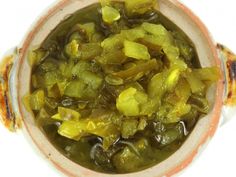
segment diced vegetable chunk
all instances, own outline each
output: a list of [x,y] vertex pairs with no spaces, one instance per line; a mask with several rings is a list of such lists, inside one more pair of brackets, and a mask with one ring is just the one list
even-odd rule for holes
[[38,49],[36,50],[30,51],[28,55],[28,59],[30,66],[33,66],[38,64],[44,59],[45,59],[48,54],[49,53],[42,49]]
[[200,112],[206,114],[208,111],[209,113],[209,103],[207,99],[200,96],[192,95],[191,96],[189,101],[191,105],[191,106]]
[[115,50],[123,48],[123,44],[124,40],[122,36],[120,34],[116,34],[116,35],[106,38],[103,42],[102,40],[101,46],[103,47],[105,53]]
[[38,111],[44,106],[45,102],[45,94],[43,90],[38,90],[34,92],[30,97],[30,105],[32,110]]
[[141,119],[139,122],[138,126],[138,130],[144,130],[145,129],[147,125],[147,121],[145,119]]
[[65,89],[65,93],[63,93],[67,96],[77,98],[93,98],[97,96],[99,90],[98,90],[101,86],[103,82],[103,79],[99,76],[89,71],[84,71],[78,75],[78,78],[81,80],[72,81],[69,83]]
[[104,53],[100,56],[96,58],[97,61],[102,64],[108,64],[106,65],[113,64],[118,64],[123,63],[125,62],[127,58],[123,52],[122,50],[113,50],[108,53]]
[[187,102],[189,98],[191,95],[191,90],[190,86],[186,80],[185,79],[181,79],[178,83],[176,87],[175,92],[179,99],[184,102]]
[[80,113],[71,109],[66,108],[62,107],[58,107],[58,114],[55,115],[51,118],[63,121],[78,121],[81,116]]
[[[134,168],[135,169],[141,166],[142,166],[143,162],[141,158],[131,150],[127,147],[123,150],[123,151],[115,155],[113,159],[113,162],[115,166],[118,170],[118,171],[123,172],[132,172]],[[131,163],[126,163],[128,161]]]
[[109,24],[111,24],[116,21],[120,19],[121,16],[120,15],[119,11],[112,7],[108,6],[104,6],[103,8],[102,6],[102,15],[103,21]]
[[95,23],[90,22],[90,23],[81,24],[77,24],[79,30],[81,34],[85,36],[88,41],[91,41],[93,36],[94,35],[96,31],[95,27]]
[[100,87],[101,87],[103,80],[101,77],[89,71],[85,71],[81,73],[78,77],[82,80],[93,89],[96,90]]
[[138,120],[126,120],[122,123],[122,127],[121,132],[123,138],[129,138],[129,137],[134,135],[138,130],[138,122],[139,124]]
[[60,127],[59,128],[58,133],[68,138],[77,140],[84,136],[88,134],[93,134],[101,137],[105,139],[104,146],[106,149],[115,141],[116,141],[119,136],[120,135],[116,125],[112,122],[112,119],[117,117],[115,116],[118,116],[110,112],[106,112],[106,113],[98,115],[95,118],[94,116],[83,119],[76,121],[64,121]]
[[119,96],[116,103],[117,109],[125,115],[128,116],[137,116],[141,115],[140,111],[140,106],[144,104],[148,101],[148,96],[144,93],[141,92],[134,88],[130,87],[122,92]]
[[149,60],[151,58],[149,53],[147,47],[141,44],[134,42],[132,42],[127,40],[125,41],[124,42],[124,52],[127,57],[129,57],[139,60]]
[[168,114],[167,117],[167,119],[162,122],[169,123],[175,123],[181,120],[181,117],[188,113],[191,109],[191,106],[188,104],[186,104],[182,102],[178,102]]
[[152,77],[152,78],[148,85],[148,93],[149,97],[153,98],[156,97],[160,99],[161,99],[161,98],[165,92],[166,88],[165,85],[165,81],[167,76],[166,76],[167,74],[163,72],[161,73],[159,73]]
[[171,71],[167,78],[165,82],[166,88],[168,91],[172,91],[175,87],[176,86],[180,76],[180,70],[178,69],[173,69],[175,70]]
[[110,5],[111,1],[112,0],[100,0],[100,3],[102,7]]
[[137,92],[137,90],[133,88],[129,88],[121,93],[118,98],[117,101],[116,105],[118,110],[122,112],[124,115],[129,116],[138,116],[140,112],[139,105],[138,101],[135,99],[135,95]]
[[72,40],[69,44],[66,45],[65,50],[66,54],[71,58],[76,59],[74,58],[78,58],[80,57],[79,53],[80,55],[79,50],[79,44],[76,40]]
[[[154,153],[150,147],[150,145],[147,139],[143,138],[142,138],[132,143],[126,143],[130,145],[128,146],[126,146],[122,151],[117,153],[113,158],[113,163],[118,170],[118,171],[123,172],[133,172],[135,168],[136,169],[140,167],[144,167],[142,166],[148,161],[152,162]],[[125,163],[128,162],[130,163]]]
[[155,36],[163,36],[167,39],[165,40],[169,39],[170,41],[170,35],[169,33],[163,25],[160,24],[156,25],[158,24],[154,24],[145,22],[142,24],[142,28],[147,32]]
[[165,132],[163,136],[162,137],[161,144],[164,145],[168,145],[175,141],[178,137],[179,135],[177,131],[175,130],[170,130],[166,132]]
[[46,73],[45,72],[44,78],[44,82],[45,86],[52,86],[57,83],[57,82],[61,80],[61,73],[57,71],[51,71]]
[[125,0],[125,4],[126,10],[129,15],[142,14],[143,14],[153,9],[154,9],[157,4],[157,1],[155,0],[134,0],[136,1],[130,0]]
[[147,35],[143,36],[145,37],[139,39],[139,42],[148,47],[148,49],[155,50],[157,50],[159,53],[163,48],[163,47],[165,44],[165,37],[161,36]]
[[121,31],[121,35],[125,37],[124,38],[130,41],[135,41],[139,39],[144,37],[146,33],[144,29],[143,31],[143,29],[139,27],[140,28],[136,27],[138,28],[135,28],[127,30],[123,30]]
[[178,59],[180,54],[179,53],[179,49],[176,47],[172,46],[168,45],[170,46],[164,48],[164,51],[170,61],[174,61]]
[[74,121],[64,121],[59,128],[58,131],[59,134],[70,139],[75,139],[80,138],[80,134],[82,133],[82,130],[78,128],[80,126],[80,122]]
[[149,72],[156,69],[156,71],[159,67],[157,61],[154,59],[151,60],[146,62],[142,64],[140,64],[129,69],[112,74],[116,76],[117,76],[123,79],[127,79],[133,77],[142,72],[144,73]]
[[194,69],[193,72],[196,77],[202,81],[210,81],[214,82],[217,81],[220,76],[219,68],[215,67],[210,67],[212,68],[204,68],[198,69]]
[[77,98],[82,98],[83,96],[84,90],[86,89],[86,85],[83,81],[77,80],[79,81],[73,81],[69,83],[65,90],[65,93],[63,93],[67,96]]
[[85,61],[80,61],[75,65],[74,66],[72,70],[72,73],[73,75],[78,77],[80,74],[81,73],[85,71],[90,71],[92,68],[89,62]]
[[172,34],[175,39],[175,42],[179,49],[180,49],[180,53],[183,58],[184,56],[184,58],[186,61],[191,62],[194,56],[194,51],[193,47],[189,44],[188,43],[188,42],[184,37],[182,33],[178,32],[173,32]]
[[61,93],[59,88],[58,85],[59,84],[54,84],[53,86],[49,86],[47,89],[47,91],[48,97],[57,99],[61,97]]
[[102,51],[102,48],[99,43],[87,43],[89,44],[85,44],[81,45],[80,51],[78,52],[80,52],[80,56],[82,60],[92,60],[96,58],[94,57],[101,55]]
[[122,78],[111,75],[108,75],[108,77],[107,75],[105,79],[108,84],[113,85],[120,85],[124,84],[124,80]]
[[193,94],[194,93],[198,93],[202,92],[205,88],[205,84],[199,79],[198,78],[193,72],[188,73],[186,74],[186,78],[191,88]]

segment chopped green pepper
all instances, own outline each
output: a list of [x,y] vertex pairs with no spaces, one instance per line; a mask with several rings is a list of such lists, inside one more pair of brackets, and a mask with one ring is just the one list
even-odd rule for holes
[[38,64],[42,61],[48,56],[48,52],[42,49],[36,49],[38,50],[33,50],[28,53],[28,59],[30,66],[33,66]]
[[90,117],[88,118],[75,121],[64,121],[58,130],[58,133],[71,139],[73,139],[77,140],[84,136],[86,136],[89,134],[93,134],[101,137],[105,139],[104,146],[106,149],[115,141],[116,141],[119,136],[119,132],[116,125],[112,122],[112,118],[118,116],[108,112],[106,113],[101,115],[97,115],[97,117]]
[[75,59],[80,57],[79,49],[79,45],[78,41],[74,40],[71,41],[71,42],[66,45],[65,50],[66,53],[70,58]]
[[124,91],[120,94],[118,99],[117,102],[117,109],[125,115],[128,116],[138,116],[140,113],[139,104],[137,100],[135,99],[135,95],[137,92],[138,91],[134,88],[130,88]]
[[106,40],[102,41],[101,46],[102,46],[105,53],[110,53],[111,51],[118,50],[123,48],[124,39],[122,35],[118,34],[117,34],[115,35],[114,35],[105,39]]
[[202,93],[200,92],[204,91],[205,87],[205,84],[199,79],[198,78],[193,72],[188,73],[186,74],[186,78],[191,88],[193,94],[194,93]]
[[64,93],[66,96],[78,98],[82,98],[83,96],[84,90],[86,89],[86,85],[83,81],[77,80],[78,81],[73,81],[69,83],[65,89],[65,93]]
[[141,29],[143,28],[138,27],[136,28],[126,30],[122,30],[121,33],[122,36],[124,36],[124,38],[130,41],[135,41],[139,39],[144,37],[146,33],[145,30]]
[[124,52],[127,57],[129,57],[139,60],[148,60],[150,59],[150,55],[148,51],[147,47],[141,44],[133,42],[126,40],[124,42]]
[[117,76],[123,79],[127,79],[135,76],[141,72],[145,73],[148,72],[149,72],[156,69],[156,71],[159,67],[157,61],[154,59],[153,59],[149,61],[138,65],[123,71],[119,71],[119,72],[112,74],[115,76]]
[[120,19],[121,16],[120,15],[119,11],[112,7],[108,6],[104,6],[103,8],[102,6],[102,15],[103,21],[109,24],[111,24],[116,21]]
[[141,92],[134,88],[130,87],[122,92],[119,96],[116,103],[117,109],[121,112],[126,116],[137,116],[141,115],[141,113],[140,106],[147,103],[148,99],[148,97],[145,93]]
[[198,69],[194,69],[193,72],[196,77],[202,81],[207,81],[216,82],[220,76],[219,72],[219,68],[215,67],[210,67],[212,68],[204,68]]
[[[130,150],[130,148],[126,147],[123,151],[115,155],[113,159],[113,162],[115,166],[118,170],[120,172],[132,172],[134,168],[135,169],[141,166],[142,166],[143,162],[141,158],[140,157]],[[127,161],[131,162],[133,163],[126,163]]]
[[157,1],[155,0],[138,0],[134,1],[130,0],[125,0],[125,4],[126,10],[129,15],[142,14],[143,14],[153,9],[157,5]]
[[178,81],[180,77],[180,70],[178,69],[173,69],[175,70],[171,71],[166,80],[165,83],[167,91],[172,91],[175,87],[176,86]]
[[100,87],[101,87],[103,80],[100,76],[93,73],[89,71],[85,71],[79,74],[81,75],[77,76],[93,89],[96,90]]
[[39,111],[42,107],[43,109],[43,107],[45,103],[45,94],[43,90],[38,90],[34,92],[30,97],[30,106],[32,110],[34,110]]
[[88,43],[81,45],[81,49],[80,47],[79,50],[80,56],[82,60],[92,60],[97,56],[98,56],[102,53],[102,49],[100,44],[98,43]]
[[138,123],[139,123],[138,120],[125,120],[122,124],[121,133],[123,138],[129,138],[129,137],[134,135],[137,131]]
[[96,31],[95,27],[95,23],[90,22],[90,23],[81,24],[77,24],[77,26],[79,30],[79,31],[82,35],[86,35],[85,36],[88,41],[91,41],[93,36],[94,35]]
[[78,121],[81,116],[80,113],[71,109],[66,108],[62,107],[58,107],[58,114],[57,114],[51,117],[54,119],[55,119],[63,121]]

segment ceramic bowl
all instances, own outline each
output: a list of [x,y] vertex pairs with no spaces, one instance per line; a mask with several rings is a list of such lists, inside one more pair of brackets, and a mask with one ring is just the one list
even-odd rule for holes
[[[219,125],[221,115],[224,101],[232,105],[235,98],[235,90],[231,83],[235,83],[232,78],[230,82],[230,75],[233,71],[227,69],[228,63],[235,63],[235,57],[223,47],[219,45],[217,50],[216,44],[212,39],[207,29],[199,19],[187,8],[177,0],[159,0],[160,7],[160,11],[186,33],[195,45],[202,67],[217,66],[221,68],[221,79],[213,86],[209,90],[207,96],[210,103],[211,111],[203,118],[199,120],[194,129],[180,149],[163,162],[145,170],[133,173],[125,174],[104,174],[83,167],[70,160],[60,153],[50,142],[41,130],[35,125],[34,118],[31,113],[27,111],[22,103],[23,96],[30,92],[30,88],[31,68],[27,61],[27,55],[28,51],[36,46],[39,46],[52,30],[63,20],[76,11],[94,3],[98,3],[98,0],[62,0],[57,2],[41,16],[31,28],[30,31],[14,53],[7,56],[1,66],[1,76],[0,99],[1,107],[0,111],[3,123],[12,130],[19,128],[24,132],[30,143],[35,145],[42,155],[46,156],[49,161],[59,170],[68,176],[85,177],[106,177],[111,176],[118,177],[150,177],[171,176],[177,174],[191,163],[214,134]],[[231,107],[231,111],[236,109]],[[229,108],[228,105],[223,107]]]

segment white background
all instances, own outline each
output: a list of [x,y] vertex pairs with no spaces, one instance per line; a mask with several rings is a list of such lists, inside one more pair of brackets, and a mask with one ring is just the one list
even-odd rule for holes
[[[182,173],[182,177],[236,177],[236,116],[229,123],[218,129],[217,133],[206,149],[194,163]],[[27,144],[25,139],[21,133],[10,133],[0,125],[0,177],[50,177],[59,176],[52,166],[47,163],[32,150],[32,147]],[[36,17],[50,4],[55,0],[2,0],[0,3],[0,56],[2,56],[6,50],[15,46],[19,43]],[[236,4],[234,0],[182,0],[182,2],[190,8],[199,16],[209,29],[216,41],[223,43],[236,52]]]

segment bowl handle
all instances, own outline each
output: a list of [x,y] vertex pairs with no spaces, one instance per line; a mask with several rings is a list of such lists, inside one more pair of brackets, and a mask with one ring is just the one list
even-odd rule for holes
[[233,52],[223,45],[219,44],[217,44],[217,47],[218,53],[222,63],[222,68],[224,72],[224,83],[225,87],[224,94],[224,105],[222,111],[222,120],[221,125],[223,125],[228,122],[228,121],[234,117],[236,117],[236,56]]
[[13,102],[13,96],[11,92],[11,83],[16,84],[15,82],[12,82],[12,76],[14,71],[14,63],[16,60],[18,51],[16,47],[9,50],[0,61],[0,120],[6,128],[7,128],[11,131],[14,131],[21,126],[21,122],[19,118],[17,118],[17,117],[14,110],[12,100]]

